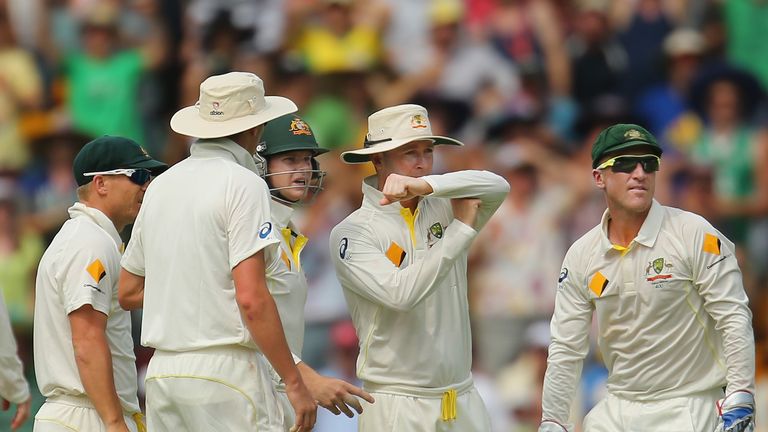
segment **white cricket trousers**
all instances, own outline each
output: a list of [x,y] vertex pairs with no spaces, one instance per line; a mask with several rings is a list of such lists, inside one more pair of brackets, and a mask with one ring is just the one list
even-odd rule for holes
[[372,404],[362,400],[363,412],[359,418],[359,432],[491,432],[490,419],[485,406],[471,379],[466,382],[449,388],[439,389],[419,389],[376,385],[367,383],[363,386],[374,398],[376,402]]
[[294,410],[288,398],[287,394],[284,389],[280,388],[276,390],[278,401],[282,407],[283,415],[283,422],[286,432],[295,424],[296,418]]
[[225,346],[187,352],[156,351],[149,363],[145,381],[146,391],[147,426],[149,431],[156,432],[227,432],[284,432],[282,409],[277,400],[264,358],[255,350],[239,346]]
[[623,399],[615,396],[610,393],[589,412],[584,421],[584,432],[691,432],[714,431],[717,424],[718,417],[716,407],[716,401],[723,397],[723,392],[720,388],[688,396],[658,401],[640,402]]
[[[60,396],[47,399],[36,414],[33,428],[34,432],[106,432],[106,428],[89,399],[85,396]],[[126,425],[131,432],[146,432],[142,414],[138,413],[125,413],[124,418]]]

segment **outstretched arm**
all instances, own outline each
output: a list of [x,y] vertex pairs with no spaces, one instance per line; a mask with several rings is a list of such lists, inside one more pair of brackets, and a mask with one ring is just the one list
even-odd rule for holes
[[318,373],[304,362],[301,362],[296,365],[311,394],[318,404],[338,416],[342,412],[348,417],[353,418],[353,409],[360,415],[363,411],[362,406],[357,398],[359,397],[370,403],[374,403],[374,399],[371,395],[360,388],[353,385],[342,380],[323,376]]

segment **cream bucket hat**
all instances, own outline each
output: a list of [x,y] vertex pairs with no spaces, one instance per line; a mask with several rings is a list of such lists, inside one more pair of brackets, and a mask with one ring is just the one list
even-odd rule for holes
[[446,137],[433,135],[427,112],[424,107],[413,104],[406,104],[386,108],[371,114],[368,118],[368,133],[363,148],[344,152],[341,156],[344,162],[351,164],[369,162],[371,154],[381,153],[395,149],[410,142],[422,140],[431,140],[436,145],[440,144],[463,145],[460,141]]
[[180,134],[200,138],[213,138],[229,136],[252,128],[284,115],[297,111],[297,106],[289,99],[277,96],[266,96],[262,80],[254,74],[243,72],[231,72],[226,74],[211,76],[201,83],[199,101],[193,106],[185,107],[174,114],[170,122],[171,129]]

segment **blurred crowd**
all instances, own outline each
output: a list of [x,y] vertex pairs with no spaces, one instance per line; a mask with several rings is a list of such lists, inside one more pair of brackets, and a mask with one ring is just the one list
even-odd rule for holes
[[[153,156],[171,164],[188,156],[190,141],[169,131],[168,120],[176,109],[196,102],[199,83],[207,76],[240,69],[262,76],[268,94],[292,98],[322,146],[333,150],[319,159],[328,174],[324,191],[314,205],[301,211],[302,231],[311,239],[302,258],[310,283],[304,358],[313,367],[353,381],[357,341],[347,319],[346,305],[327,253],[329,230],[360,205],[360,181],[372,168],[341,164],[338,152],[362,145],[368,113],[390,105],[413,102],[428,108],[434,133],[464,140],[466,148],[436,151],[436,172],[485,168],[506,176],[512,188],[509,197],[475,242],[470,257],[470,285],[475,353],[475,376],[498,431],[535,431],[540,417],[540,396],[556,283],[568,245],[599,222],[606,203],[591,181],[590,143],[601,129],[618,121],[642,124],[656,135],[665,150],[656,195],[659,202],[702,214],[739,246],[739,260],[753,311],[757,347],[758,419],[768,417],[768,109],[764,89],[768,87],[768,2],[759,0],[0,0],[0,283],[32,385],[31,336],[35,271],[43,250],[68,216],[66,210],[76,199],[71,163],[78,149],[91,138],[105,134],[130,137],[142,144]],[[584,366],[583,383],[573,416],[581,417],[602,394],[606,372],[595,349]],[[355,424],[321,416],[316,430],[341,432]],[[137,344],[139,363],[144,365],[151,354]],[[138,341],[140,314],[135,315],[134,331]]]

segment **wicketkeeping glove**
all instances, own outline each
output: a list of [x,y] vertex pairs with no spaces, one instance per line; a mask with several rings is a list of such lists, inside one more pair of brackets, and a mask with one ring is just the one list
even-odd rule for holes
[[717,402],[718,413],[720,417],[717,427],[714,432],[752,432],[755,430],[754,411],[755,404],[753,395],[749,392],[741,390],[733,392]]

